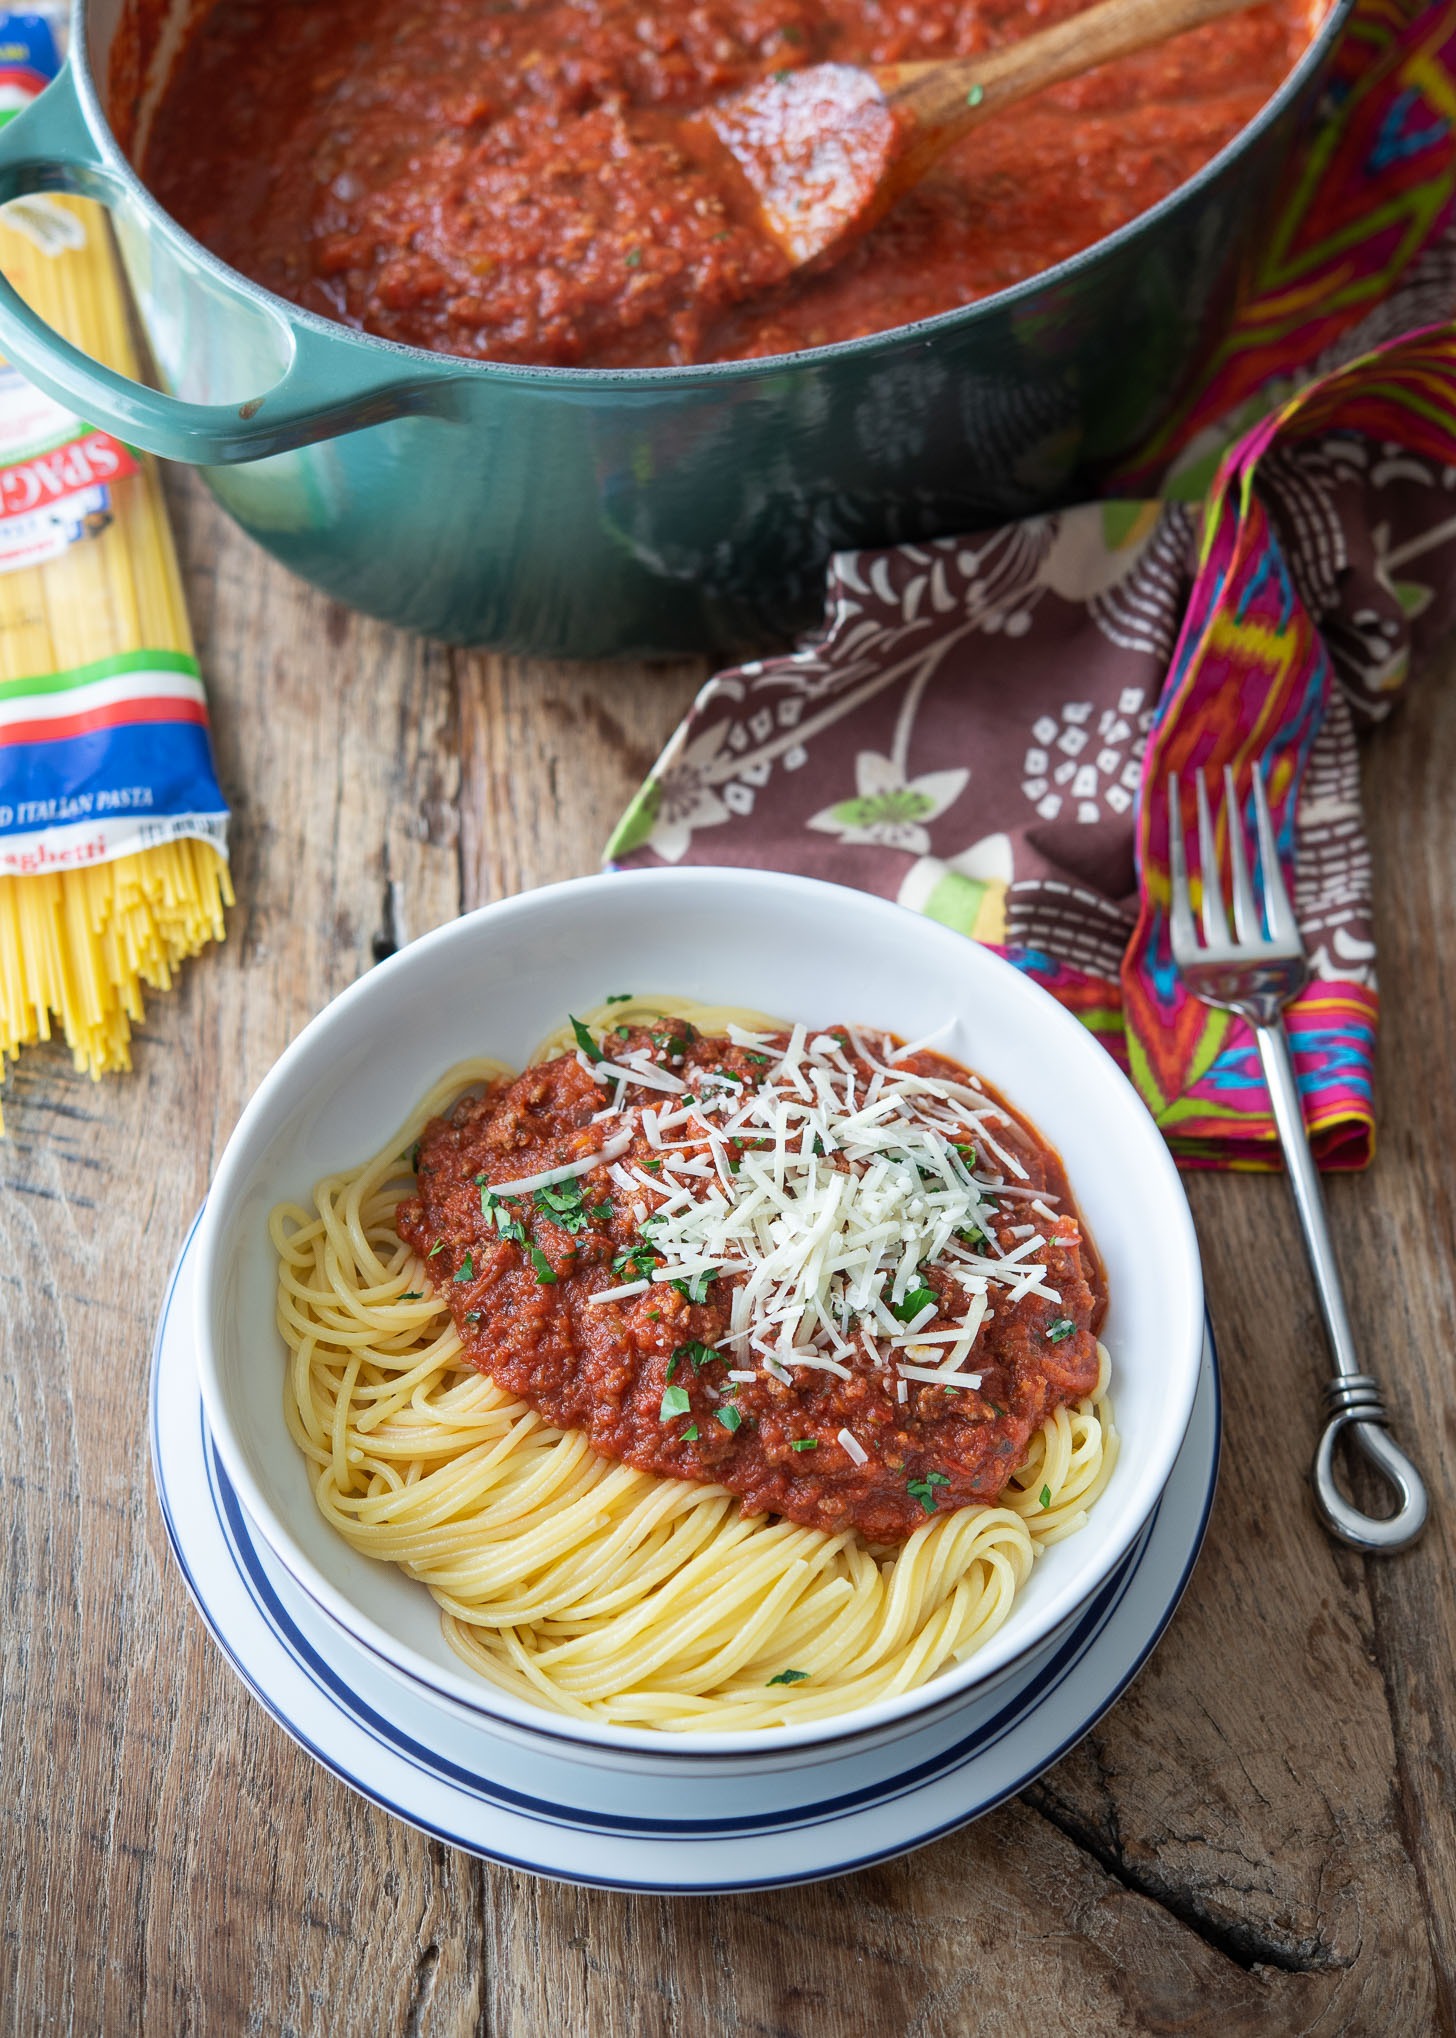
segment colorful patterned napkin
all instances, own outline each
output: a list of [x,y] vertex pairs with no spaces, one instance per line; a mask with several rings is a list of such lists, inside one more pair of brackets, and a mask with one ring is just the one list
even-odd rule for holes
[[958,538],[833,559],[823,629],[791,653],[719,673],[707,684],[618,827],[606,854],[617,866],[685,862],[794,870],[879,892],[996,947],[1077,1013],[1128,1070],[1185,1165],[1239,1168],[1271,1165],[1278,1149],[1250,1028],[1184,994],[1168,955],[1166,772],[1246,767],[1261,756],[1315,976],[1288,1016],[1309,1128],[1326,1167],[1361,1167],[1373,1151],[1372,1067],[1377,1011],[1368,855],[1359,800],[1356,728],[1387,713],[1419,654],[1456,619],[1456,328],[1456,121],[1456,0],[1432,8],[1362,0],[1344,43],[1325,120],[1293,169],[1275,225],[1246,278],[1230,340],[1112,499]]

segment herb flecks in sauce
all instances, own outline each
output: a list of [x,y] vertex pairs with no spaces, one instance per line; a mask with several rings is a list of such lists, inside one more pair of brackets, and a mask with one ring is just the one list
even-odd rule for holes
[[[600,1453],[664,1475],[723,1483],[749,1509],[893,1544],[939,1515],[1001,1495],[1042,1419],[1095,1387],[1100,1290],[1057,1158],[1018,1117],[955,1063],[850,1030],[702,1039],[681,1022],[660,1021],[613,1049],[614,1075],[583,1047],[469,1099],[425,1130],[419,1193],[399,1207],[400,1234],[422,1251],[434,1240],[469,1286],[438,1277],[469,1359],[555,1424],[583,1430]],[[773,1222],[771,1234],[754,1230],[753,1207]],[[532,1178],[575,1170],[532,1191]]]

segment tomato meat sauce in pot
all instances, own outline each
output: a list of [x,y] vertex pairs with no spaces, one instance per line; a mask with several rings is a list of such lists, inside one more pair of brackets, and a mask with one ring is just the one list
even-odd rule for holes
[[110,206],[156,377],[145,387],[86,357],[0,277],[0,351],[65,407],[153,454],[198,465],[224,511],[283,564],[343,603],[432,636],[541,656],[752,655],[783,646],[822,617],[825,561],[836,551],[945,537],[1077,501],[1117,483],[1226,341],[1251,236],[1280,209],[1292,155],[1322,123],[1326,82],[1356,0],[1274,0],[989,118],[833,270],[790,279],[781,256],[681,140],[685,118],[774,73],[828,60],[893,61],[993,49],[1069,13],[1067,0],[432,0],[215,0],[75,0],[70,60],[58,80],[0,132],[0,194],[77,190]]
[[706,162],[684,153],[673,120],[772,73],[825,61],[872,65],[990,51],[1079,10],[1072,0],[491,0],[435,0],[426,8],[385,0],[220,0],[194,24],[150,125],[141,173],[166,210],[226,263],[294,303],[370,334],[443,353],[504,362],[602,368],[671,365],[779,354],[871,335],[965,305],[1036,275],[1132,220],[1186,181],[1256,115],[1298,59],[1314,27],[1310,0],[1273,0],[1050,91],[977,130],[832,270],[798,277]]

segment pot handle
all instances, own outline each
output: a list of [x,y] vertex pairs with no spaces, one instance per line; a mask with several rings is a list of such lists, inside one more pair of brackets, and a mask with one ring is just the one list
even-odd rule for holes
[[[240,287],[231,294],[253,315],[263,308],[275,318],[290,362],[271,389],[241,404],[199,404],[148,387],[97,363],[37,315],[0,275],[0,351],[55,400],[127,443],[169,459],[208,466],[253,460],[408,414],[451,414],[451,376],[390,366],[341,330],[324,335],[275,304],[262,307]],[[69,62],[38,98],[0,130],[0,204],[32,193],[60,190],[114,204],[125,189],[92,135]],[[212,278],[218,290],[230,290],[225,271]]]

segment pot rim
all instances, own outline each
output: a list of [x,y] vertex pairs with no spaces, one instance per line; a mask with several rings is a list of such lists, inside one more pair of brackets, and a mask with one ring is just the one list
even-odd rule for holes
[[1066,259],[992,295],[915,322],[814,348],[724,361],[629,368],[592,368],[501,362],[411,346],[345,325],[279,296],[229,265],[184,229],[153,196],[116,138],[90,63],[89,0],[72,0],[70,62],[82,111],[119,190],[152,228],[177,244],[224,289],[250,302],[264,315],[333,342],[366,348],[421,371],[477,376],[499,382],[585,392],[678,389],[748,380],[857,358],[893,347],[925,345],[1027,304],[1037,294],[1066,284],[1192,203],[1276,123],[1329,58],[1357,0],[1331,0],[1324,19],[1277,90],[1253,118],[1187,180],[1147,210]]

